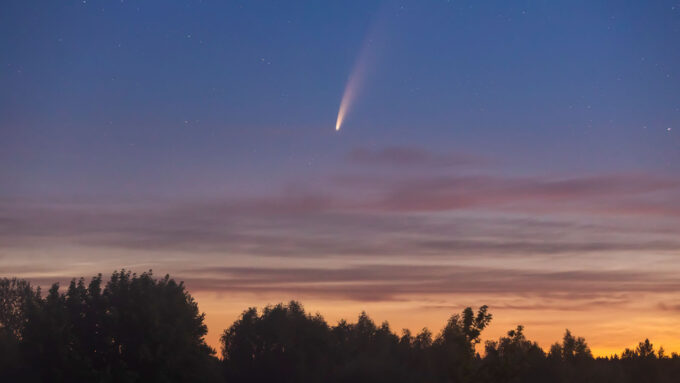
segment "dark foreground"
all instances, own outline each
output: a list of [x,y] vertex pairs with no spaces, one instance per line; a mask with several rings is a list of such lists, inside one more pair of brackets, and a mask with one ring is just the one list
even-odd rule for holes
[[680,356],[656,349],[646,340],[635,349],[610,358],[593,358],[585,340],[566,331],[564,338],[547,352],[524,336],[522,325],[508,332],[506,337],[484,343],[482,356],[475,351],[482,332],[493,318],[484,305],[475,313],[470,307],[453,316],[436,336],[425,329],[415,336],[405,330],[401,336],[392,332],[386,322],[378,326],[363,312],[355,323],[343,322],[330,327],[321,316],[307,314],[298,302],[268,307],[260,312],[250,308],[222,334],[221,359],[203,342],[207,328],[196,304],[183,285],[169,278],[155,279],[150,272],[139,275],[116,271],[104,285],[100,275],[87,283],[82,279],[74,282],[62,293],[56,284],[45,294],[19,279],[0,279],[0,382],[419,382],[657,382],[680,382]]

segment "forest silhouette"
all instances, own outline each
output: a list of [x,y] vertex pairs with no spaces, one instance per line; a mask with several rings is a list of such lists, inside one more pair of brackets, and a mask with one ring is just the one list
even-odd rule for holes
[[0,382],[420,382],[678,382],[680,375],[680,355],[669,354],[646,340],[618,355],[594,358],[585,339],[566,331],[562,340],[546,351],[525,337],[523,326],[518,326],[499,339],[481,344],[481,334],[493,318],[486,305],[474,310],[469,307],[451,316],[439,334],[425,329],[415,335],[404,329],[400,336],[390,328],[387,322],[377,325],[363,312],[354,323],[342,321],[332,327],[318,314],[307,313],[301,304],[294,301],[261,309],[249,308],[223,332],[219,354],[205,343],[207,328],[196,303],[184,286],[169,277],[157,278],[150,272],[135,274],[124,270],[114,272],[105,284],[100,274],[87,282],[83,278],[72,281],[63,292],[56,283],[45,293],[24,280],[0,278]]

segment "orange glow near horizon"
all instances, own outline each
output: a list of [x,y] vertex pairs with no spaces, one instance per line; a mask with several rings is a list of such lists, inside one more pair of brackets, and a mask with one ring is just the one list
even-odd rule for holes
[[[524,325],[527,338],[538,343],[546,352],[554,342],[560,342],[567,328],[575,335],[584,337],[588,343],[594,356],[620,355],[625,348],[635,348],[640,341],[649,338],[656,348],[662,345],[667,353],[680,352],[680,319],[669,317],[660,318],[653,312],[634,312],[637,310],[619,310],[615,312],[602,310],[596,312],[582,311],[509,309],[496,308],[491,304],[489,310],[494,316],[491,325],[483,332],[479,352],[483,352],[483,341],[497,339],[520,324]],[[486,301],[482,296],[462,296],[459,300],[471,303],[458,306],[422,309],[417,301],[401,302],[376,302],[332,301],[316,299],[300,299],[308,313],[320,313],[331,327],[343,318],[353,323],[363,310],[378,324],[388,321],[393,332],[400,335],[403,328],[415,333],[426,327],[435,335],[443,328],[449,317],[469,305],[476,309],[476,302]],[[262,308],[268,305],[291,300],[260,297],[249,295],[226,295],[210,293],[196,293],[196,298],[202,311],[206,313],[206,321],[209,331],[205,341],[220,354],[220,336],[239,316],[248,307]]]
[[[416,334],[424,326],[436,334],[451,316],[468,306],[488,305],[495,319],[481,338],[492,341],[523,324],[527,338],[537,342],[545,350],[562,339],[565,329],[585,338],[595,355],[619,354],[646,338],[669,353],[680,352],[680,301],[677,296],[679,229],[677,216],[665,216],[665,210],[640,211],[637,205],[618,205],[618,211],[601,214],[599,201],[615,192],[646,196],[659,189],[674,191],[680,184],[650,176],[603,175],[568,179],[517,179],[475,178],[472,189],[450,195],[436,189],[443,181],[439,177],[424,185],[421,178],[409,179],[376,203],[360,193],[368,205],[348,205],[349,199],[279,195],[271,198],[193,203],[165,202],[150,206],[67,204],[0,203],[11,229],[3,256],[2,276],[24,278],[44,288],[58,281],[65,287],[71,279],[109,273],[122,268],[139,273],[153,269],[156,276],[168,275],[184,283],[206,316],[209,344],[219,350],[219,336],[245,309],[296,300],[334,325],[340,318],[353,321],[364,310],[378,323],[387,320],[396,334],[406,327]],[[369,151],[352,152],[352,163],[391,161],[435,165],[458,160],[409,150]],[[461,183],[456,179],[444,179],[447,190]],[[513,202],[513,210],[507,209],[507,201]]]

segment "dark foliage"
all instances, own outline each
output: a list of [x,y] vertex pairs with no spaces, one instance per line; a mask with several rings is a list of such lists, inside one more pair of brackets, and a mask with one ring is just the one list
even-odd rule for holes
[[519,326],[496,341],[486,341],[483,357],[476,353],[481,334],[492,318],[484,305],[475,313],[470,307],[452,316],[442,331],[435,337],[425,328],[415,337],[406,329],[400,338],[391,331],[387,323],[378,326],[363,312],[355,323],[341,322],[331,327],[318,315],[307,315],[297,301],[265,308],[260,315],[254,307],[249,309],[222,335],[223,359],[226,382],[476,382],[484,383],[509,382],[576,382],[580,383],[611,382],[677,382],[680,375],[680,357],[675,354],[669,357],[660,348],[657,352],[648,341],[643,342],[634,350],[626,350],[621,357],[594,359],[585,339],[573,336],[567,329],[561,342],[553,345],[547,354],[535,343],[525,338],[523,326]]
[[680,375],[680,356],[670,355],[647,340],[610,358],[594,358],[585,340],[566,331],[561,342],[553,344],[547,353],[525,337],[523,327],[519,326],[500,339],[484,343],[483,356],[479,353],[482,332],[493,318],[485,305],[475,311],[468,307],[459,314],[454,314],[435,337],[427,328],[413,336],[407,329],[398,337],[385,322],[378,326],[363,312],[354,323],[343,321],[330,327],[321,316],[308,314],[298,302],[266,307],[260,312],[254,308],[247,309],[222,335],[222,361],[218,359],[203,340],[207,330],[197,306],[182,284],[167,277],[155,279],[150,272],[137,275],[123,271],[114,273],[106,284],[99,275],[86,284],[83,279],[72,281],[64,293],[55,285],[44,295],[25,281],[0,278],[0,382],[317,382],[443,382],[517,383],[524,382],[605,382],[677,382]]
[[[332,354],[329,327],[321,317],[307,315],[299,304],[293,302],[287,306],[279,305],[266,308],[260,317],[254,309],[248,309],[222,336],[223,354],[229,381],[266,381],[295,382],[323,382],[324,372],[330,370]],[[272,376],[273,371],[276,375]]]
[[1,319],[0,338],[2,352],[0,359],[0,381],[45,382],[204,382],[220,380],[218,363],[213,350],[206,345],[203,338],[207,330],[197,306],[184,287],[168,277],[155,279],[150,272],[137,275],[123,271],[114,273],[104,287],[101,276],[94,277],[86,286],[84,279],[73,280],[66,291],[61,293],[56,283],[43,299],[39,290],[35,291],[26,283],[13,280],[3,280],[0,284]]

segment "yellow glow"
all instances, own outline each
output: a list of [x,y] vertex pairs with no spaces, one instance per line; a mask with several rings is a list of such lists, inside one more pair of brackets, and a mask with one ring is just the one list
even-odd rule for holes
[[[680,351],[679,332],[680,319],[675,316],[654,311],[641,312],[632,306],[613,309],[605,307],[593,310],[576,311],[529,309],[513,309],[498,307],[492,303],[502,303],[504,297],[480,296],[476,294],[448,296],[450,303],[423,308],[423,297],[395,302],[359,302],[348,300],[328,300],[304,296],[283,296],[275,293],[257,294],[240,293],[224,295],[207,292],[197,292],[192,294],[200,304],[200,309],[207,314],[206,321],[209,331],[206,340],[216,350],[220,349],[219,337],[241,314],[245,308],[254,306],[260,309],[267,305],[294,299],[300,300],[309,313],[321,313],[329,325],[335,325],[341,318],[353,322],[364,309],[377,324],[388,320],[393,332],[400,333],[402,328],[408,328],[415,333],[427,326],[435,335],[443,328],[450,315],[460,312],[467,304],[476,307],[475,302],[491,303],[490,308],[494,317],[491,326],[483,332],[483,340],[495,340],[520,324],[525,325],[525,332],[528,338],[539,343],[547,351],[552,343],[561,341],[564,332],[568,327],[576,336],[584,336],[595,356],[608,356],[614,353],[620,354],[627,346],[633,348],[647,336],[655,347],[663,346],[668,353]],[[447,297],[438,296],[433,298],[442,299]]]

